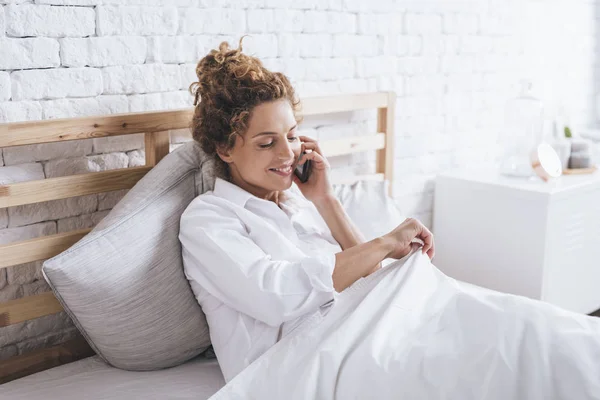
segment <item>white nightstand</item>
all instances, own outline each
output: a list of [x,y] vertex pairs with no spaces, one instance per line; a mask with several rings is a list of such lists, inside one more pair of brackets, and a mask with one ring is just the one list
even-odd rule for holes
[[436,180],[433,231],[436,241],[436,254],[433,263],[448,275],[457,279],[496,290],[543,300],[573,311],[590,313],[600,308],[600,171],[590,175],[577,175],[563,176],[550,183],[545,183],[539,179],[529,180],[505,177],[491,170],[456,170],[439,175]]

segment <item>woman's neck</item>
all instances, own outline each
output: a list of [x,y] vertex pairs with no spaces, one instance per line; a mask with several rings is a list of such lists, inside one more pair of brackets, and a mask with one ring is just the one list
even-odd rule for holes
[[273,201],[278,207],[282,201],[283,202],[285,198],[285,194],[281,191],[268,191],[263,188],[257,186],[247,182],[234,170],[229,170],[229,178],[230,182],[236,185],[257,197],[269,201]]

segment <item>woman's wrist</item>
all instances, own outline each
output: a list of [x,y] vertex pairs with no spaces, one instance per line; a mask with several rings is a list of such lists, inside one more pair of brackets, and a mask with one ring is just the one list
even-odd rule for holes
[[332,194],[328,194],[317,199],[312,200],[313,203],[319,212],[323,210],[328,209],[339,204],[340,204],[338,199]]
[[384,250],[382,250],[384,254],[385,254],[384,259],[389,258],[390,255],[393,251],[395,246],[395,242],[393,238],[387,234],[384,235],[375,239],[378,243],[378,245]]

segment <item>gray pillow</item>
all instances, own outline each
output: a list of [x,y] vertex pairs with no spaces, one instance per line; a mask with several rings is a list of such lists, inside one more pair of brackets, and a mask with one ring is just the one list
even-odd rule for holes
[[67,312],[96,353],[114,367],[131,370],[152,370],[178,365],[201,353],[211,344],[206,320],[183,272],[180,243],[178,239],[180,216],[193,198],[207,190],[212,190],[214,183],[214,162],[202,152],[196,143],[192,141],[180,147],[168,155],[133,187],[100,223],[87,235],[68,250],[44,262],[43,274]]

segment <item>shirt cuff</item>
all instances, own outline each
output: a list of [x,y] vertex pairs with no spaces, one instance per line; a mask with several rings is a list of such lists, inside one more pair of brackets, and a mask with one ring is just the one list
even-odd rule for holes
[[312,257],[308,257],[302,260],[301,263],[302,267],[308,276],[311,284],[316,290],[327,292],[335,292],[333,282],[332,276],[336,261],[335,253],[321,253]]

